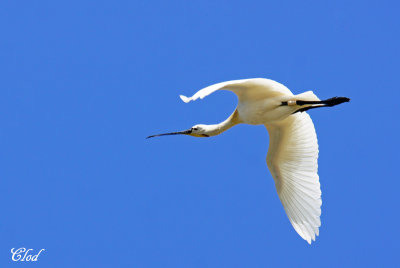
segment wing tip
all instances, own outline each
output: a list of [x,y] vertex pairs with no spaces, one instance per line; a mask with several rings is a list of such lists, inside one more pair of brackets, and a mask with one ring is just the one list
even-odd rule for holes
[[319,236],[319,231],[320,223],[319,226],[314,226],[313,231],[308,233],[308,235],[305,239],[305,237],[301,237],[305,240],[311,245],[313,241],[314,242],[315,242],[317,237]]
[[179,95],[179,96],[183,102],[187,103],[191,101],[191,98],[189,98],[183,95]]
[[[292,223],[293,226],[295,230],[302,239],[303,239],[310,245],[314,242],[316,241],[317,236],[319,236],[319,226],[315,226],[314,230],[307,230],[305,223],[301,224]],[[312,225],[307,225],[310,226]]]
[[307,234],[307,236],[300,236],[305,240],[306,240],[309,245],[313,244],[311,243],[314,242],[315,242],[316,238],[314,233],[313,235]]

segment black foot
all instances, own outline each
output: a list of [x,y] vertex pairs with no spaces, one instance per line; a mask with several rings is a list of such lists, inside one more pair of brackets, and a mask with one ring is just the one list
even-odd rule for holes
[[[330,107],[341,104],[342,103],[351,101],[350,100],[350,99],[346,97],[334,97],[329,99],[321,101],[302,101],[300,100],[296,101],[296,105],[303,106],[301,105],[311,104],[315,104],[315,106],[310,106],[298,109],[292,114],[299,112],[303,112],[311,109],[323,107]],[[288,105],[288,103],[286,102],[282,102],[281,106]]]
[[327,106],[331,107],[345,102],[349,102],[350,100],[349,98],[345,97],[335,97],[322,101],[325,106]]

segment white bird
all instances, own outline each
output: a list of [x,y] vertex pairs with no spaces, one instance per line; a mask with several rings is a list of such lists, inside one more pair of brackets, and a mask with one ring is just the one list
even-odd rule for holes
[[315,108],[334,106],[350,100],[345,97],[336,97],[321,101],[311,90],[294,96],[287,87],[273,80],[261,78],[253,78],[223,82],[212,85],[200,90],[190,98],[180,95],[181,99],[186,103],[203,98],[218,90],[228,90],[233,92],[239,97],[238,105],[234,112],[224,121],[218,124],[210,125],[196,125],[188,130],[149,136],[148,138],[165,135],[184,134],[197,137],[208,137],[217,135],[240,123],[254,125],[264,124],[269,133],[269,148],[266,160],[269,169],[273,177],[280,200],[292,225],[298,234],[310,244],[319,233],[322,200],[318,172],[318,146],[316,133],[311,117],[304,111]]

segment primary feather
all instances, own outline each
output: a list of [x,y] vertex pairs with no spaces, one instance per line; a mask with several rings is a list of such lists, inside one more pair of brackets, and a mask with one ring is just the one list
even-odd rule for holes
[[270,143],[267,158],[267,164],[274,179],[278,194],[291,223],[300,236],[309,243],[319,235],[320,220],[322,200],[318,172],[318,147],[317,138],[312,120],[306,112],[294,114],[285,119],[275,123],[266,124],[270,137]]

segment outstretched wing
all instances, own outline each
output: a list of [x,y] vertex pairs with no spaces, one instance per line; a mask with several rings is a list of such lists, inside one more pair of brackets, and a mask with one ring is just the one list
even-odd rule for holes
[[270,136],[269,148],[267,156],[267,164],[274,179],[278,194],[288,217],[292,225],[299,235],[309,243],[319,235],[321,208],[322,202],[318,172],[318,146],[316,132],[312,121],[309,115],[304,112],[291,115],[278,123],[270,124],[265,124]]
[[292,95],[291,91],[283,85],[275,81],[269,79],[261,78],[255,78],[251,79],[234,80],[218,83],[207,87],[202,89],[197,92],[190,98],[182,95],[179,97],[186,103],[196,100],[199,98],[202,99],[205,97],[218,90],[229,90],[234,92],[238,96],[240,101],[251,100],[259,100],[265,98],[273,97],[281,95]]

